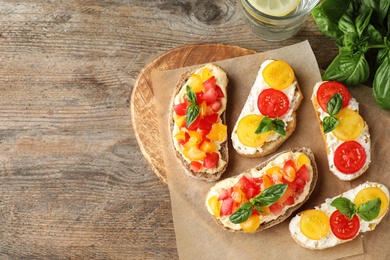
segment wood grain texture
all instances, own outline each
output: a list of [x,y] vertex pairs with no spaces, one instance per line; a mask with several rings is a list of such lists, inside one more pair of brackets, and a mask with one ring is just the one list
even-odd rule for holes
[[286,46],[308,39],[322,69],[329,64],[338,51],[334,42],[320,33],[311,17],[299,33],[289,40],[273,43],[263,41],[254,36],[246,26],[239,1],[231,0],[198,1],[174,0],[143,1],[139,0],[82,1],[18,0],[3,0],[0,5],[0,194],[0,259],[174,259],[178,257],[171,211],[169,192],[144,158],[133,129],[130,112],[130,100],[135,83],[143,68],[157,57],[175,48],[193,44],[215,43],[237,46],[259,52]]

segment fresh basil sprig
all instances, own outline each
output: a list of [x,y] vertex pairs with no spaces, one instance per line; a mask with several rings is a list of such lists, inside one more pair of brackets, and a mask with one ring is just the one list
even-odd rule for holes
[[232,214],[229,218],[230,221],[235,224],[239,224],[244,222],[249,219],[254,209],[258,210],[261,214],[265,212],[259,207],[266,207],[270,206],[280,199],[286,191],[288,184],[276,184],[271,186],[266,189],[259,195],[253,198],[248,202],[242,204],[240,208]]
[[283,137],[284,139],[286,135],[284,127],[285,125],[285,123],[277,117],[274,119],[272,119],[267,116],[265,116],[261,121],[258,127],[255,132],[256,134],[260,134],[265,133],[269,131],[273,130]]
[[200,112],[200,108],[198,104],[197,105],[196,95],[192,89],[189,85],[186,85],[186,98],[191,104],[187,107],[186,112],[186,126],[189,127],[196,119],[199,116]]
[[339,113],[342,107],[342,97],[340,93],[336,93],[336,94],[332,96],[329,100],[327,104],[327,111],[329,115],[324,117],[322,124],[324,131],[325,134],[330,132],[334,130],[337,126],[339,124],[339,120],[333,115],[335,115]]
[[380,211],[381,201],[379,198],[377,198],[370,200],[356,208],[356,205],[348,199],[344,197],[340,197],[338,198],[337,198],[331,202],[331,206],[332,206],[339,210],[341,214],[342,214],[349,217],[350,221],[356,213],[357,214],[364,220],[369,222],[373,220],[378,216]]

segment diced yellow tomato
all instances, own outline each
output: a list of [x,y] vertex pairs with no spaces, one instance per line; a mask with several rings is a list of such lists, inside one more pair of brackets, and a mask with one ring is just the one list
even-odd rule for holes
[[268,64],[264,69],[262,73],[264,79],[269,86],[277,90],[282,90],[288,87],[293,83],[294,79],[294,72],[290,65],[284,61],[280,60],[276,60]]
[[250,216],[249,219],[242,223],[240,223],[240,225],[244,232],[253,232],[257,230],[257,229],[260,225],[260,216],[255,214],[254,214]]
[[339,123],[336,128],[332,131],[335,136],[339,139],[343,141],[351,141],[356,139],[362,132],[365,125],[363,118],[356,112],[350,109],[346,108],[343,108],[339,113],[334,116],[338,119],[339,119]]
[[357,208],[362,204],[366,203],[368,201],[373,199],[378,198],[381,200],[380,212],[376,218],[379,218],[383,216],[386,212],[389,206],[389,200],[385,193],[384,194],[383,190],[378,187],[367,187],[358,192],[358,193],[355,198],[354,203],[355,203]]
[[[186,145],[183,151],[183,155],[189,159],[193,161],[197,161],[202,160],[206,157],[206,153],[205,153],[195,146],[194,146],[187,148]],[[190,139],[191,141],[191,138]]]
[[255,148],[261,146],[265,142],[272,131],[266,132],[267,133],[257,134],[255,133],[260,123],[263,118],[263,116],[255,114],[251,114],[246,116],[241,119],[240,120],[237,126],[237,130],[236,131],[239,141],[246,146]]
[[182,127],[184,122],[185,122],[186,118],[185,116],[181,116],[174,114],[173,117],[175,122],[178,127]]
[[263,189],[265,189],[273,185],[274,185],[274,184],[270,178],[269,179],[268,175],[263,175],[262,177],[264,186]]
[[210,106],[207,106],[207,105],[206,101],[203,101],[200,106],[200,117],[203,118],[205,116],[213,114],[214,112]]
[[189,139],[194,138],[196,139],[196,143],[197,145],[201,143],[202,139],[202,133],[201,133],[197,131],[190,131],[192,130],[188,131],[188,133],[190,137],[191,138]]
[[184,145],[184,149],[188,149],[187,150],[193,147],[198,147],[198,139],[195,137],[190,137],[186,144]]
[[205,140],[203,140],[199,147],[203,152],[208,153],[210,154],[218,149],[218,145],[212,142],[209,142]]
[[227,138],[227,126],[223,124],[219,123],[217,123],[213,125],[211,131],[205,136],[211,140],[215,141],[224,142]]
[[284,168],[283,175],[284,179],[290,182],[293,182],[295,180],[296,176],[296,171],[294,167],[292,166],[285,166]]
[[277,202],[277,203],[282,204],[292,195],[294,194],[294,190],[289,186],[287,186],[287,188],[285,192],[282,196]]
[[185,133],[187,132],[183,131],[180,131],[176,134],[175,134],[174,138],[178,140],[185,140]]
[[245,197],[245,193],[238,187],[234,186],[233,188],[233,192],[232,192],[231,196],[234,202],[239,203],[241,203]]
[[208,204],[212,211],[214,215],[214,216],[218,218],[220,215],[221,203],[219,202],[217,197],[215,196],[213,196],[208,199]]
[[201,73],[201,77],[202,81],[205,81],[212,77],[213,75],[209,69],[205,68],[204,68]]
[[265,212],[263,213],[258,212],[262,215],[267,215],[271,214],[271,211],[269,207],[259,207]]
[[201,76],[196,74],[193,74],[189,77],[188,84],[192,89],[195,93],[201,92],[204,88],[202,82]]
[[283,168],[282,168],[278,166],[274,166],[265,170],[266,174],[272,179],[274,183],[281,181],[284,174]]
[[302,154],[299,155],[297,159],[296,166],[297,166],[297,170],[301,168],[304,165],[310,164],[310,159],[306,155],[302,153]]
[[320,210],[313,209],[311,210],[305,210],[301,216],[300,223],[300,229],[303,234],[308,238],[314,240],[319,240],[324,237],[326,236],[330,229],[330,221],[328,216],[324,212]]

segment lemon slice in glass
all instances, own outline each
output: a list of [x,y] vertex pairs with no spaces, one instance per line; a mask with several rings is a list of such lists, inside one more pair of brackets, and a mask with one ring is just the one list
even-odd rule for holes
[[255,8],[261,12],[271,16],[284,16],[288,14],[294,10],[298,5],[300,2],[300,0],[248,0],[249,3]]

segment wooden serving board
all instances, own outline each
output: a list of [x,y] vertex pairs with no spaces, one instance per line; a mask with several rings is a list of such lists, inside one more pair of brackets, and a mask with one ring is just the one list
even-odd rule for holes
[[161,144],[156,121],[155,101],[152,84],[151,73],[154,71],[176,69],[189,66],[247,55],[256,53],[256,51],[247,49],[241,47],[221,44],[197,44],[195,45],[187,45],[182,47],[176,48],[157,57],[145,66],[140,72],[136,80],[132,93],[130,104],[132,123],[136,138],[140,147],[141,151],[154,172],[164,184],[167,184],[166,174],[165,170]]

